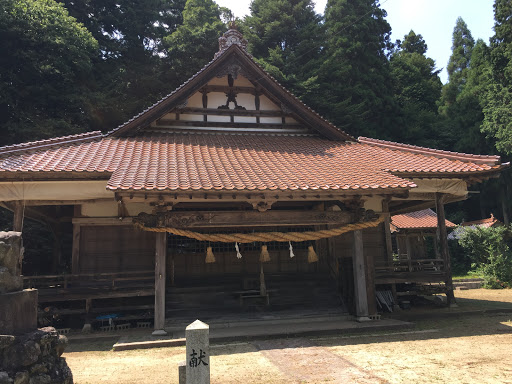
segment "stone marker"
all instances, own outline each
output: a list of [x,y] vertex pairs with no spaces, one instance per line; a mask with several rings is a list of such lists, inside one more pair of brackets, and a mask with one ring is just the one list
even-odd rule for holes
[[186,384],[186,369],[187,363],[186,361],[182,361],[178,364],[179,384]]
[[209,343],[209,325],[208,325],[198,320],[186,327],[186,384],[210,384],[210,366]]

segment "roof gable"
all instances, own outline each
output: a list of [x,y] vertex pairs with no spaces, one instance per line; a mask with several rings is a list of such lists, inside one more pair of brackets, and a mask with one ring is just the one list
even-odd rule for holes
[[353,137],[334,126],[300,101],[260,67],[246,51],[243,44],[234,43],[225,46],[226,35],[238,31],[230,30],[221,39],[221,50],[212,61],[173,92],[124,124],[109,132],[106,136],[134,136],[149,131],[229,131],[237,133],[251,132],[268,133],[316,134],[332,140],[355,141]]

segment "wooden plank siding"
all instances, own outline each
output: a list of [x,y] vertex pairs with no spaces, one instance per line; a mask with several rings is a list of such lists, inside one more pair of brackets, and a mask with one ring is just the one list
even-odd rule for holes
[[[207,277],[227,275],[255,275],[259,274],[260,261],[259,263],[260,251],[244,251],[241,246],[242,259],[236,258],[236,252],[233,245],[233,251],[221,252],[214,252],[216,262],[209,264],[205,263],[206,252],[188,253],[180,253],[168,254],[169,259],[174,258],[174,274],[176,281],[186,277],[198,277],[202,276]],[[282,273],[300,273],[315,272],[321,265],[326,271],[326,264],[320,262],[318,266],[314,263],[309,264],[307,261],[307,249],[294,249],[295,257],[290,259],[289,250],[269,250],[271,261],[264,263],[265,273],[277,274]],[[325,257],[325,253],[318,253],[320,260]]]
[[155,241],[155,234],[138,230],[130,226],[90,226],[82,225],[80,228],[80,244],[79,273],[96,273],[123,272],[154,269]]

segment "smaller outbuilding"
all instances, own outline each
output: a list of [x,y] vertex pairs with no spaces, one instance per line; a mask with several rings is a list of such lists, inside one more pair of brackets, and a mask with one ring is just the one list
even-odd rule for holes
[[[440,253],[437,234],[438,220],[436,213],[431,209],[427,209],[419,211],[391,216],[390,230],[392,234],[392,239],[394,258],[394,266],[405,272],[434,271],[442,270],[443,264],[443,259]],[[447,228],[456,228],[455,224],[445,219],[445,224]]]

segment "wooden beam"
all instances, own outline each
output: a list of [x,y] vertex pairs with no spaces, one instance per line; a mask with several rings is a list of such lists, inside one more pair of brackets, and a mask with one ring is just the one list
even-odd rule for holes
[[13,230],[14,231],[18,232],[22,232],[23,223],[24,215],[24,206],[23,201],[15,201],[14,206]]
[[187,107],[178,110],[180,114],[210,115],[227,116],[235,116],[254,117],[258,116],[263,117],[277,117],[290,116],[279,110],[252,110],[230,109],[203,108],[195,107]]
[[190,121],[166,119],[159,119],[157,122],[157,127],[170,127],[174,126],[185,127],[214,128],[224,129],[228,128],[235,129],[256,129],[264,131],[274,129],[286,129],[291,130],[306,131],[306,128],[302,125],[294,123],[295,124],[269,123],[260,123],[234,122],[216,122],[194,121]]
[[132,218],[130,217],[120,219],[117,217],[90,218],[88,217],[76,217],[72,219],[72,224],[87,225],[91,226],[96,225],[116,226],[123,225],[132,225],[133,223]]
[[95,199],[85,200],[25,200],[25,206],[44,206],[65,205],[75,205],[87,203],[92,203],[111,202],[115,201],[113,195],[112,198]]
[[353,214],[344,211],[338,212],[310,211],[267,210],[262,212],[254,210],[248,211],[174,211],[158,213],[154,215],[150,215],[146,213],[141,213],[135,220],[143,223],[149,227],[162,226],[176,228],[196,228],[246,226],[279,226],[302,225],[323,225],[327,224],[336,225],[341,225],[351,223],[354,219]]
[[366,273],[364,255],[362,231],[360,229],[353,232],[354,239],[353,248],[353,260],[354,282],[355,293],[356,315],[359,321],[369,320],[368,298],[367,296]]
[[445,195],[440,193],[436,193],[436,205],[437,221],[439,232],[440,240],[441,255],[443,259],[445,266],[445,271],[446,277],[445,282],[446,290],[447,302],[449,306],[456,306],[456,303],[453,291],[453,287],[451,267],[450,257],[449,253],[447,233],[445,217],[444,205],[445,199]]
[[165,335],[166,333],[164,329],[165,321],[165,300],[166,278],[166,264],[167,242],[167,232],[160,232],[156,234],[155,270],[155,298],[154,321],[154,335]]
[[[362,191],[358,190],[347,190],[337,193],[333,190],[321,191],[316,190],[295,192],[283,191],[271,191],[269,190],[254,192],[253,198],[248,201],[246,197],[248,191],[233,191],[223,190],[219,191],[209,190],[175,192],[177,191],[167,191],[165,192],[153,190],[154,191],[122,191],[116,192],[116,196],[128,199],[133,203],[138,202],[148,203],[161,202],[172,202],[176,204],[182,202],[199,201],[204,202],[205,193],[208,194],[208,200],[213,202],[216,200],[235,200],[244,201],[252,205],[252,201],[260,201],[264,198],[274,200],[285,201],[289,200],[306,201],[318,201],[319,198],[325,201],[344,202],[361,196]],[[404,191],[402,190],[385,188],[378,191],[379,194],[383,196],[404,197]],[[434,206],[433,200],[430,207]],[[373,191],[374,195],[377,192]]]

